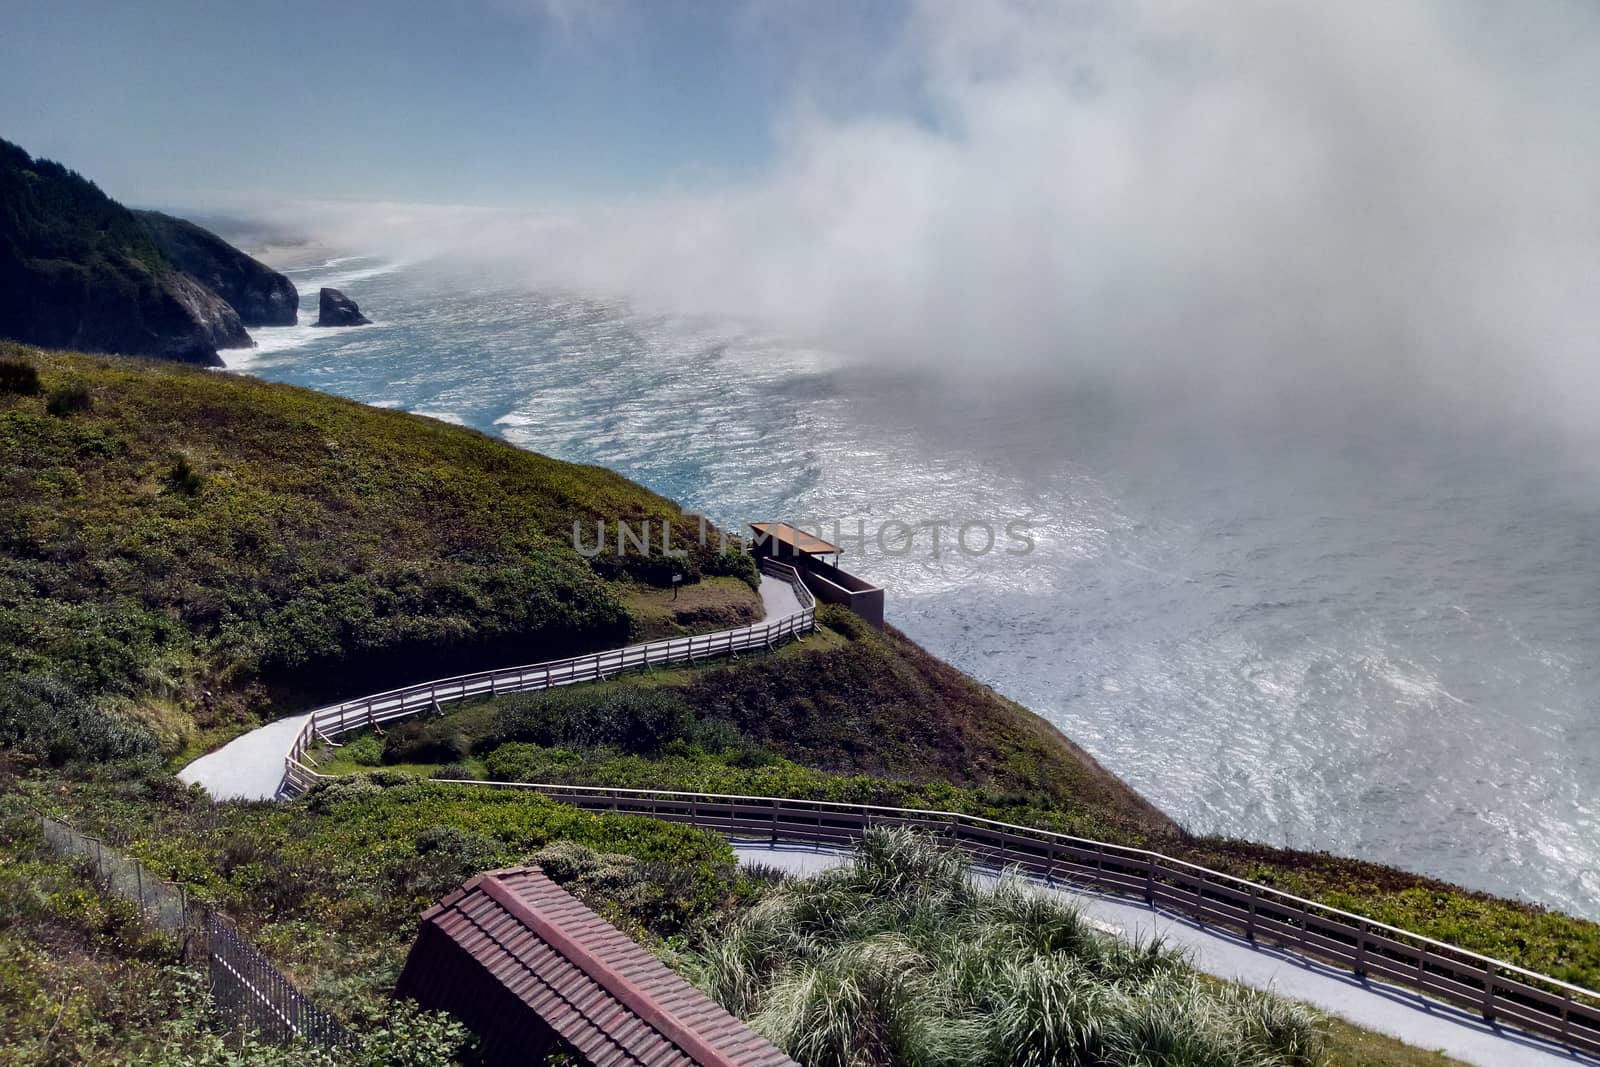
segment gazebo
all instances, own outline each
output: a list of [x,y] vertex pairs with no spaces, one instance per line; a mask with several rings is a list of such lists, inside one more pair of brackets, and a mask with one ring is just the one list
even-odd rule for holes
[[828,562],[825,557],[832,555],[836,562],[841,552],[839,547],[789,523],[781,522],[759,522],[749,524],[753,532],[752,553],[758,557],[770,557],[793,565],[806,587],[818,601],[845,606],[878,629],[883,629],[884,590]]

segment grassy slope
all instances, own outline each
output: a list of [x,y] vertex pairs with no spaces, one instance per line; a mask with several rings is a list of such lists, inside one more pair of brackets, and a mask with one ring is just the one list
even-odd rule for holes
[[[93,701],[131,708],[163,729],[169,749],[197,722],[202,728],[252,712],[370,690],[455,670],[532,660],[623,643],[634,628],[624,598],[639,583],[662,578],[653,560],[582,559],[571,547],[572,523],[602,515],[660,519],[679,514],[676,505],[612,473],[526,453],[481,434],[296,388],[162,365],[31,352],[0,343],[0,355],[36,364],[45,393],[74,381],[89,387],[93,410],[59,417],[46,414],[46,396],[0,396],[0,476],[7,502],[0,514],[0,677],[48,674]],[[722,559],[688,545],[690,573],[722,567]]]
[[[7,499],[0,522],[0,686],[45,673],[71,690],[27,691],[45,713],[131,712],[161,728],[168,749],[258,711],[465,666],[608,642],[628,631],[627,592],[664,575],[580,558],[564,544],[573,517],[674,515],[673,505],[611,473],[532,456],[470,431],[282,386],[164,366],[3,349],[38,366],[46,392],[73,381],[89,387],[92,411],[47,416],[44,396],[0,396],[0,471]],[[1355,892],[1366,910],[1396,902],[1403,922],[1425,927],[1438,912],[1472,916],[1473,928],[1444,933],[1544,967],[1564,950],[1576,978],[1594,973],[1594,926],[1464,894],[1378,867],[1237,845],[1187,841],[1167,820],[1044,723],[892,634],[880,637],[831,612],[834,627],[798,647],[717,667],[615,683],[684,691],[702,721],[723,723],[737,743],[645,755],[570,754],[666,785],[688,776],[697,788],[767,776],[768,791],[858,796],[971,808],[1126,840],[1156,841],[1327,896]],[[677,862],[699,879],[673,895],[664,929],[734,889],[711,842],[638,820],[594,821],[563,810],[420,785],[378,790],[364,786],[285,809],[211,806],[150,766],[52,771],[15,739],[15,700],[0,707],[0,756],[26,772],[15,788],[137,851],[166,874],[213,893],[319,993],[377,993],[411,933],[410,919],[432,891],[474,865],[510,862],[546,841],[568,837]],[[724,563],[700,554],[689,565],[712,574]],[[465,839],[432,833],[440,822],[464,828]]]
[[[394,778],[388,787],[364,781],[339,784],[298,802],[284,805],[214,805],[201,793],[155,775],[109,773],[65,787],[26,779],[12,784],[28,801],[121,848],[159,876],[187,885],[195,898],[214,903],[240,922],[254,942],[305,991],[346,1017],[379,1016],[426,907],[476,872],[518,864],[557,840],[586,845],[660,866],[653,895],[619,917],[642,933],[668,937],[748,891],[727,844],[710,833],[643,818],[585,813],[534,796],[483,792]],[[30,853],[13,817],[11,838],[0,835],[0,875]],[[7,807],[0,796],[0,829],[5,828]]]
[[[422,784],[345,788],[284,808],[213,805],[136,780],[104,779],[49,795],[24,786],[32,800],[116,840],[162,873],[181,878],[246,921],[249,934],[306,989],[365,1032],[372,1025],[393,1026],[385,995],[401,965],[420,909],[475,870],[532,859],[637,937],[681,947],[702,946],[764,891],[760,883],[735,871],[725,845],[706,834],[640,819],[590,816],[528,797],[465,795],[463,790]],[[138,928],[130,906],[87,889],[80,873],[38,847],[30,820],[0,801],[0,1067],[86,1063],[143,1063],[164,1049],[168,1066],[175,1051],[210,1047],[204,977],[181,965],[175,946]],[[1450,1067],[1455,1062],[1335,1021],[1324,1023],[1325,1067]],[[585,843],[607,854],[602,864],[582,863]]]
[[[775,654],[747,657],[740,664],[626,676],[550,698],[518,697],[462,709],[426,727],[437,735],[459,731],[479,773],[492,778],[777,795],[951,809],[1146,847],[1276,886],[1590,986],[1600,988],[1600,924],[1474,892],[1399,870],[1336,856],[1188,835],[1043,721],[933,658],[892,629],[879,636],[836,608],[820,615],[833,631]],[[500,724],[495,709],[538,705],[543,698],[567,705],[587,690],[595,718],[619,695],[638,690],[667,694],[686,704],[696,724],[676,744],[576,743],[518,732]],[[329,769],[354,772],[360,744]],[[438,768],[424,763],[407,769],[425,775]]]
[[645,641],[676,637],[686,634],[744,626],[761,620],[764,616],[764,606],[758,593],[749,583],[733,577],[711,577],[676,590],[640,584],[628,590],[623,601],[635,623],[635,639]]
[[1336,1066],[1442,1064],[1451,1062],[1326,1019],[1277,999],[1195,974],[1180,953],[1105,937],[1086,924],[1071,904],[1021,883],[973,884],[964,857],[917,835],[879,830],[868,836],[849,863],[811,879],[775,885],[755,908],[732,913],[690,941],[679,963],[712,996],[803,1063],[912,1063],[1277,1064]]

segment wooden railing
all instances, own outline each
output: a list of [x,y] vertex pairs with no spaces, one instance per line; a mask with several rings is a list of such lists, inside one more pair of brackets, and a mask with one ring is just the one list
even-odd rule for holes
[[793,586],[801,610],[781,618],[707,634],[668,639],[580,656],[429,681],[313,710],[287,753],[282,791],[293,797],[311,786],[319,777],[306,763],[306,752],[318,739],[329,742],[344,734],[439,709],[442,704],[478,697],[533,691],[604,679],[631,669],[646,669],[725,656],[752,649],[768,649],[814,630],[816,604],[794,567],[772,559],[762,559],[760,570]]
[[1041,881],[1137,900],[1210,926],[1399,986],[1581,1052],[1600,1054],[1600,993],[1507,962],[1263,885],[1158,853],[959,813],[783,798],[543,784],[466,781],[451,784],[530,791],[589,811],[625,813],[683,822],[724,834],[817,845],[850,846],[872,827],[906,827],[926,832],[969,853],[978,863],[996,868],[1016,868]]
[[[450,784],[529,791],[588,810],[632,814],[688,823],[720,833],[818,845],[849,846],[872,827],[907,827],[927,832],[968,852],[977,862],[998,868],[1013,867],[1046,882],[1139,900],[1187,918],[1405,988],[1584,1053],[1600,1055],[1600,993],[1504,961],[1263,885],[1158,853],[959,813],[785,798],[523,783],[467,781]],[[813,629],[816,604],[791,566],[764,558],[761,570],[792,583],[803,610],[786,618],[719,633],[650,643],[591,655],[425,683],[321,709],[313,713],[286,760],[285,793],[294,796],[327,779],[304,761],[305,749],[318,735],[326,739],[470,697],[532,690],[605,678],[627,669],[687,662],[775,644]]]

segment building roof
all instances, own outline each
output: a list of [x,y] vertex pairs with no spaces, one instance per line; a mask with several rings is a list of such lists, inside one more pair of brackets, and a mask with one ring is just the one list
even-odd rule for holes
[[796,1067],[792,1060],[545,876],[536,866],[483,873],[428,910],[397,990],[425,1005],[453,1011],[489,1045],[514,1054],[519,1034],[527,1036],[523,1049],[538,1045],[533,1015],[590,1064],[658,1067]]
[[841,551],[838,547],[790,524],[778,522],[750,523],[752,529],[759,534],[783,545],[795,552],[811,555],[837,554]]

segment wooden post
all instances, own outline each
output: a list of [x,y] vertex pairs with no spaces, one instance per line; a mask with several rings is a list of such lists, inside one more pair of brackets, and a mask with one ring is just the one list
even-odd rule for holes
[[1146,884],[1145,898],[1148,906],[1154,909],[1155,903],[1154,889],[1155,873],[1155,861],[1153,856],[1148,856],[1147,861]]
[[1494,963],[1485,963],[1484,995],[1482,1013],[1483,1018],[1489,1022],[1493,1022],[1495,1018],[1494,1001],[1494,982],[1496,971]]
[[1258,890],[1253,884],[1250,890],[1250,897],[1245,932],[1247,940],[1255,942],[1255,927],[1257,910]]
[[1357,941],[1355,959],[1353,970],[1354,974],[1360,977],[1366,977],[1365,961],[1367,946],[1367,925],[1364,921],[1357,926]]

